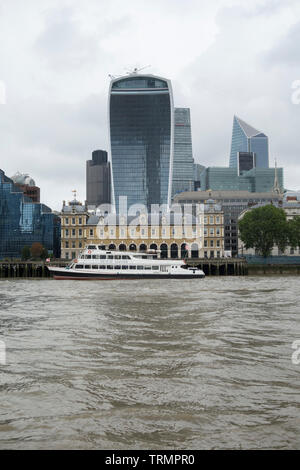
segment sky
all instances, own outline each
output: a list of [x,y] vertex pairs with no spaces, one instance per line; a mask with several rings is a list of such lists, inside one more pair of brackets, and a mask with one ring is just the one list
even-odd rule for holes
[[55,210],[60,210],[63,200],[72,200],[72,190],[77,189],[78,200],[85,201],[85,175],[86,161],[95,149],[107,149],[108,141],[107,110],[109,75],[124,75],[135,67],[146,67],[143,72],[166,77],[172,81],[175,106],[191,108],[193,148],[195,161],[206,166],[228,166],[233,118],[234,114],[268,135],[270,144],[270,165],[274,166],[275,157],[279,167],[284,167],[285,188],[300,190],[300,0],[172,0],[25,0],[0,0],[0,167],[10,177],[18,171],[30,174],[41,189],[41,201]]

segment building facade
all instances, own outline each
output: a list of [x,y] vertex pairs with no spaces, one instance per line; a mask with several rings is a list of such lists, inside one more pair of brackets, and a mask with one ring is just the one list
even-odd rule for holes
[[67,204],[63,200],[63,206],[60,214],[61,224],[61,258],[69,260],[76,258],[84,247],[86,242],[86,226],[89,214],[88,215],[87,207],[75,199]]
[[175,108],[174,117],[175,124],[174,135],[174,158],[173,167],[172,190],[172,196],[183,191],[189,191],[194,189],[194,163],[192,147],[191,121],[190,116],[190,108]]
[[246,209],[257,204],[272,203],[280,201],[282,197],[280,194],[272,192],[262,193],[253,193],[246,191],[196,191],[183,193],[174,198],[174,202],[183,206],[186,204],[190,204],[196,207],[197,204],[203,204],[212,199],[221,206],[222,213],[224,214],[224,252],[235,257],[238,253],[238,216]]
[[52,212],[50,208],[43,204],[38,203],[34,203],[31,199],[24,195],[22,190],[14,184],[13,180],[6,176],[3,170],[0,170],[0,259],[7,258],[21,258],[23,247],[27,246],[31,247],[33,243],[39,243],[56,257],[60,257],[60,220],[58,216]]
[[36,186],[35,181],[27,174],[22,174],[18,172],[13,176],[11,178],[15,185],[22,191],[24,195],[28,197],[34,202],[39,203],[40,201],[40,188]]
[[97,207],[103,204],[110,204],[111,200],[111,187],[110,164],[108,161],[108,156],[106,151],[100,150],[96,150],[92,152],[92,160],[88,160],[86,163],[86,198],[88,206],[93,206]]
[[269,148],[268,137],[264,134],[236,116],[234,116],[233,125],[230,157],[229,167],[238,168],[238,152],[253,152],[255,155],[255,163],[257,168],[269,168]]
[[119,210],[119,196],[126,196],[128,207],[134,204],[144,204],[150,213],[152,204],[166,204],[170,205],[172,185],[174,142],[174,112],[172,88],[169,80],[151,75],[139,75],[134,73],[125,77],[118,78],[111,81],[109,93],[109,135],[110,139],[109,160],[111,164],[112,184],[112,202],[118,214]]

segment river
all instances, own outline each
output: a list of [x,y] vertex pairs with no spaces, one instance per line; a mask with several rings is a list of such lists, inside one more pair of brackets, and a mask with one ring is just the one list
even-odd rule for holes
[[6,353],[0,365],[0,449],[294,449],[300,448],[300,365],[292,361],[293,342],[300,339],[300,316],[299,305],[300,277],[208,277],[203,280],[72,281],[36,280],[0,280],[0,341]]

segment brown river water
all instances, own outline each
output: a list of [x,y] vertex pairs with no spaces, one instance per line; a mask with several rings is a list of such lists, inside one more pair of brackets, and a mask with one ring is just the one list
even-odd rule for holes
[[71,281],[37,280],[0,280],[0,340],[6,354],[0,365],[0,449],[287,449],[300,449],[300,365],[292,361],[293,342],[300,339],[300,277],[208,277],[203,280]]

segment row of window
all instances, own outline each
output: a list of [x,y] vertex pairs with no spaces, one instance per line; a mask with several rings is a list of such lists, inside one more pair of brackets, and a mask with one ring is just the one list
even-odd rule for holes
[[[220,240],[217,240],[216,243],[216,247],[221,247],[221,245]],[[214,247],[214,240],[210,240],[209,246],[212,247]],[[208,247],[208,240],[204,240],[204,247]]]
[[[121,259],[126,260],[131,259],[130,256],[126,255],[85,255],[81,256],[81,259],[100,259],[104,260],[109,259],[119,260]],[[147,258],[147,256],[144,257]]]
[[[95,265],[86,265],[78,264],[74,267],[77,269],[96,269],[94,270],[102,269],[106,270],[104,269],[110,270],[108,269],[115,270],[144,270],[155,271],[159,270],[159,266],[140,266],[116,265],[115,266],[111,265],[99,265],[101,266]],[[162,267],[165,268],[165,267],[166,266]]]
[[[69,237],[70,235],[74,237],[76,236],[76,229],[65,229],[65,231],[62,230],[62,237]],[[80,238],[83,234],[83,230],[82,229],[78,229],[78,235]],[[92,234],[89,235],[93,236],[93,232]]]
[[[76,219],[77,218],[73,217],[70,219],[67,217],[66,216],[63,220],[65,225],[67,225],[71,222],[72,225],[76,225]],[[82,225],[83,221],[83,220],[80,216],[78,219],[78,225]]]

